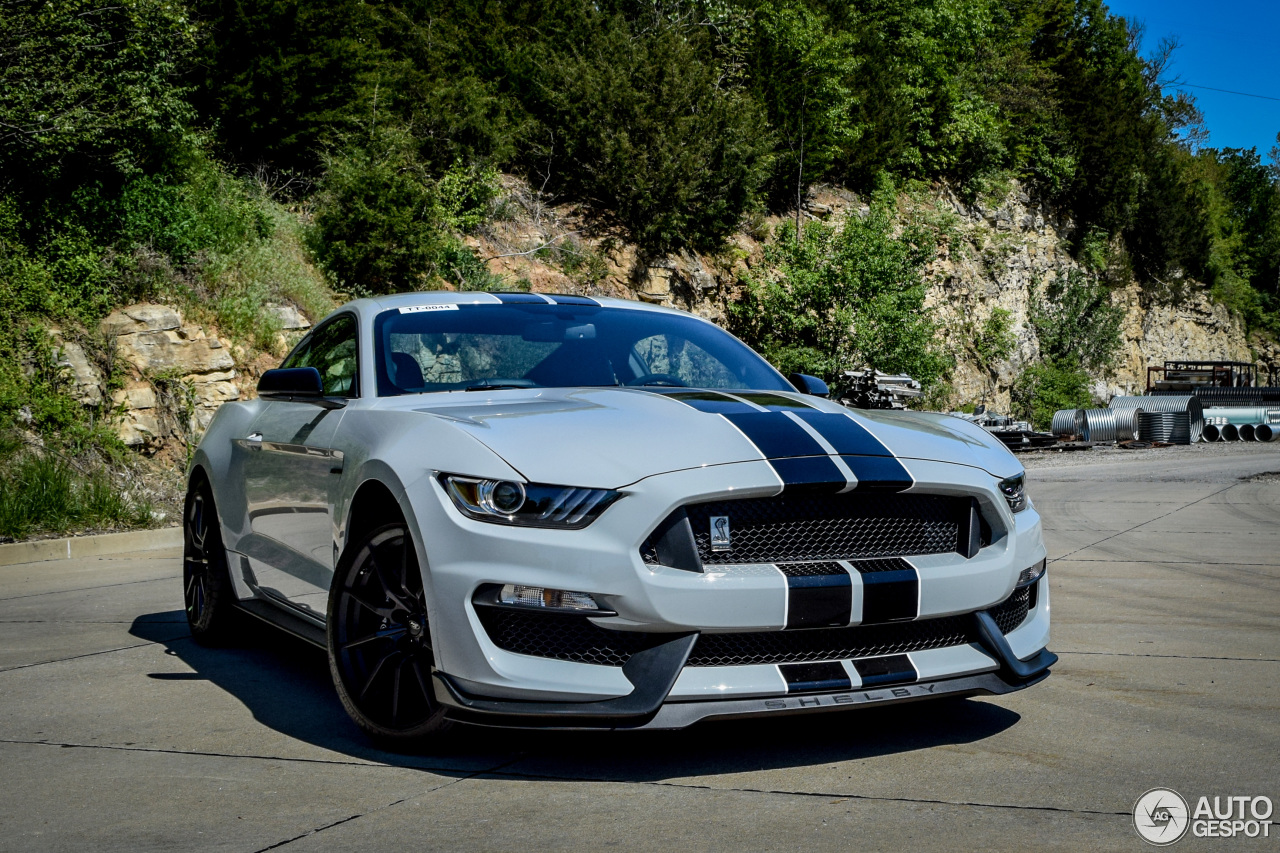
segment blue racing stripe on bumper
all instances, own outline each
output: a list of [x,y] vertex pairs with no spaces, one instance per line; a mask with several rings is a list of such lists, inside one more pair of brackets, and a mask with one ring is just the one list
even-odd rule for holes
[[913,620],[919,616],[919,574],[911,564],[900,558],[853,560],[850,564],[858,571],[861,577],[863,592],[863,606],[860,623],[864,625]]
[[788,694],[804,692],[825,692],[851,689],[852,682],[843,666],[837,662],[782,664],[778,667],[786,682]]
[[859,659],[852,662],[862,682],[863,687],[871,687],[913,683],[917,681],[918,675],[908,656],[904,654],[873,658]]

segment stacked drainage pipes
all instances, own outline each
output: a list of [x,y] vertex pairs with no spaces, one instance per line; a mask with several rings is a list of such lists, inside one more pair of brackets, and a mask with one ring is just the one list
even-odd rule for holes
[[1204,426],[1204,417],[1200,399],[1195,396],[1156,395],[1152,396],[1117,396],[1111,400],[1110,408],[1117,411],[1135,409],[1134,422],[1137,428],[1137,437],[1143,440],[1188,444],[1200,440]]
[[1215,407],[1204,410],[1205,427],[1204,435],[1205,441],[1273,441],[1280,432],[1280,407],[1245,407]]

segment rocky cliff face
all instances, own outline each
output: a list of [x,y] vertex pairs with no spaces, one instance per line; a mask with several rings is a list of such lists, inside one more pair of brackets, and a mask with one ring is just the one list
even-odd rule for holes
[[[109,399],[118,434],[125,444],[149,454],[195,441],[211,421],[220,404],[251,392],[257,365],[244,359],[247,354],[222,337],[184,319],[177,309],[167,305],[141,304],[118,309],[101,322],[96,339],[102,352],[99,359],[90,359],[81,341],[58,340],[60,359],[74,385],[75,393],[83,404],[97,406]],[[306,328],[307,322],[295,309],[277,309],[283,326],[294,329]],[[116,383],[109,383],[106,373],[115,373]],[[115,367],[102,365],[104,359]]]
[[[994,410],[1009,411],[1011,386],[1024,368],[1040,359],[1039,344],[1028,318],[1035,290],[1079,267],[1066,250],[1071,226],[1015,187],[999,202],[968,205],[944,189],[925,198],[902,199],[902,215],[930,222],[939,234],[938,253],[926,270],[930,286],[925,307],[941,322],[943,342],[956,357],[948,406],[982,402]],[[589,219],[575,206],[545,206],[525,185],[508,178],[508,193],[516,213],[489,225],[469,241],[492,270],[512,285],[540,291],[615,296],[684,308],[714,321],[724,321],[726,305],[737,296],[741,271],[764,263],[763,238],[782,218],[766,217],[735,235],[719,255],[681,254],[647,257],[615,231]],[[220,403],[250,395],[260,371],[276,364],[277,357],[246,352],[222,337],[189,322],[169,305],[136,305],[120,309],[104,320],[99,330],[109,355],[124,367],[125,385],[108,391],[101,368],[74,340],[61,343],[61,357],[84,404],[98,405],[109,397],[116,411],[119,434],[126,443],[150,454],[194,439],[206,428]],[[1145,388],[1147,367],[1171,359],[1258,361],[1280,366],[1280,346],[1257,340],[1247,341],[1241,321],[1196,288],[1185,302],[1172,308],[1151,303],[1136,283],[1113,291],[1113,298],[1125,308],[1122,349],[1113,372],[1096,380],[1094,392],[1099,401]],[[997,307],[1009,312],[1017,345],[1010,356],[988,370],[980,366],[968,342]],[[866,213],[866,205],[844,189],[817,189],[807,199],[805,214],[810,220]],[[307,328],[307,320],[292,306],[274,306],[282,326],[295,334]]]
[[[926,269],[930,286],[925,307],[940,319],[944,343],[956,357],[949,406],[981,402],[996,410],[1010,410],[1010,393],[1017,376],[1040,357],[1038,340],[1028,319],[1034,291],[1080,267],[1067,250],[1073,224],[1038,204],[1016,185],[998,202],[967,204],[944,188],[924,198],[902,198],[901,216],[929,222],[939,234],[938,254]],[[762,237],[783,220],[771,216],[732,236],[728,248],[714,257],[685,253],[649,258],[622,242],[618,234],[594,225],[572,207],[543,207],[526,203],[524,214],[491,225],[471,244],[490,261],[491,270],[537,290],[613,295],[679,307],[720,322],[727,303],[736,297],[741,270],[765,263]],[[1247,340],[1243,324],[1193,283],[1187,300],[1174,307],[1157,304],[1135,282],[1113,291],[1113,299],[1125,308],[1121,350],[1111,373],[1097,378],[1093,391],[1100,402],[1117,393],[1135,393],[1146,387],[1146,368],[1169,359],[1254,361],[1280,366],[1280,346],[1261,340]],[[988,370],[982,367],[967,343],[997,307],[1009,312],[1017,342],[1013,354]],[[865,213],[868,208],[853,192],[820,187],[809,194],[804,215],[811,220]],[[512,198],[529,200],[529,191],[512,181]]]

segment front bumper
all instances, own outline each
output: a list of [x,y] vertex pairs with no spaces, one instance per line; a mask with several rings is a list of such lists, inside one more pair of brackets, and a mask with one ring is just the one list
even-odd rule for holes
[[[955,677],[903,680],[867,678],[866,683],[842,685],[837,691],[815,687],[769,698],[701,700],[673,700],[670,695],[697,640],[697,634],[684,634],[633,655],[621,671],[635,688],[626,696],[590,702],[542,702],[496,699],[468,695],[450,676],[439,672],[434,673],[435,698],[459,721],[489,726],[564,729],[680,729],[707,718],[724,719],[839,710],[868,705],[916,701],[946,696],[999,695],[1026,688],[1045,679],[1058,657],[1044,648],[1024,660],[1016,657],[1009,643],[988,611],[970,614],[979,649],[972,650],[994,662],[993,671]],[[855,678],[861,667],[847,669]]]
[[[691,502],[776,495],[778,481],[766,463],[743,463],[656,476],[626,489],[627,495],[584,531],[561,531],[505,527],[463,518],[444,496],[435,477],[425,477],[409,490],[427,590],[437,667],[436,694],[455,718],[494,724],[579,728],[677,728],[708,716],[771,713],[827,707],[825,698],[861,694],[860,700],[830,699],[831,706],[924,698],[935,693],[1005,693],[1038,681],[1051,662],[1039,656],[1048,643],[1048,586],[1041,580],[1037,604],[1022,624],[993,632],[1010,650],[1002,659],[998,644],[982,645],[976,612],[997,608],[1011,596],[1019,571],[1046,557],[1035,508],[1011,515],[991,476],[967,466],[904,459],[915,482],[911,493],[975,496],[994,533],[974,557],[943,552],[910,558],[918,577],[914,619],[893,625],[928,627],[929,620],[965,621],[964,637],[949,639],[947,648],[917,645],[894,647],[893,652],[906,652],[914,676],[907,682],[862,677],[861,659],[892,654],[878,649],[794,658],[844,670],[801,696],[779,666],[756,660],[707,662],[697,640],[746,634],[784,638],[811,633],[789,624],[790,582],[774,565],[716,565],[698,573],[643,562],[641,549],[647,535],[674,510]],[[646,638],[646,653],[609,661],[522,650],[497,639],[472,600],[481,586],[507,583],[587,592],[618,616],[591,621],[612,635]],[[853,570],[849,626],[868,622],[865,585]]]

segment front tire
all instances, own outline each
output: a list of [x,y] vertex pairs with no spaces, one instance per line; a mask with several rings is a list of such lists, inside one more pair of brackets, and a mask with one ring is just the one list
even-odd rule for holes
[[191,482],[184,504],[184,532],[183,583],[186,616],[193,639],[202,645],[213,646],[224,644],[231,638],[236,624],[235,595],[229,574],[218,517],[209,483],[200,476]]
[[413,746],[448,730],[452,726],[433,694],[431,680],[434,660],[421,574],[412,538],[403,521],[377,528],[342,555],[328,601],[327,637],[331,672],[341,703],[358,726],[370,736],[395,747]]

